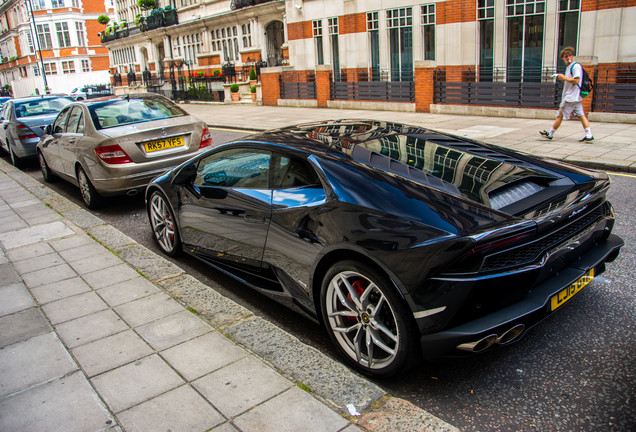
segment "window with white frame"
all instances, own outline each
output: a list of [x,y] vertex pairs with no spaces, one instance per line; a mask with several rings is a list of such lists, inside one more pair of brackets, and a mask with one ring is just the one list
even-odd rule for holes
[[60,8],[64,7],[64,0],[52,0],[52,7],[55,8]]
[[84,24],[81,22],[75,22],[76,34],[77,36],[78,46],[82,47],[86,45],[85,38],[84,28]]
[[322,38],[323,34],[322,29],[322,20],[313,20],[312,23],[313,38],[315,43],[316,57],[316,64],[320,65],[324,64],[324,59],[323,42]]
[[125,67],[137,62],[136,61],[136,55],[135,51],[133,47],[127,47],[123,48],[117,49],[111,51],[111,64],[115,65],[117,69],[120,74],[125,73]]
[[477,13],[479,32],[479,80],[487,82],[493,81],[494,55],[494,32],[495,0],[478,0],[477,5]]
[[38,38],[40,49],[52,49],[52,41],[49,26],[48,24],[39,24],[36,26]]
[[177,57],[183,58],[185,61],[189,61],[192,64],[198,64],[197,55],[201,53],[201,48],[202,44],[201,39],[201,33],[195,33],[177,37],[175,40],[175,44],[174,48],[177,55]]
[[72,61],[62,61],[62,70],[63,74],[75,73],[75,62],[71,60]]
[[38,77],[40,76],[40,70],[39,66],[32,66],[33,76]]
[[[558,0],[558,49],[556,55],[558,56],[562,49],[570,46],[576,49],[578,44],[580,12],[581,8],[581,0]],[[564,73],[566,66],[559,58],[556,58],[557,72]]]
[[340,69],[339,52],[339,39],[338,41],[339,30],[338,17],[327,18],[328,26],[328,32],[331,51],[331,57],[333,68],[333,77],[335,81],[340,81],[341,77]]
[[83,59],[81,60],[82,72],[90,72],[90,64],[89,60],[85,59]]
[[49,63],[44,63],[44,70],[47,75],[55,75],[57,74],[57,70],[56,63],[51,62]]
[[58,45],[60,47],[69,47],[71,44],[70,40],[70,36],[67,22],[59,22],[55,23]]
[[389,53],[392,81],[413,81],[413,48],[412,7],[409,7],[386,10],[387,27],[389,34]]
[[424,60],[435,60],[435,26],[436,22],[435,5],[434,3],[421,6],[421,19],[424,54]]
[[33,41],[32,36],[30,31],[25,33],[28,51],[28,52],[32,54],[35,52],[34,49]]
[[523,4],[515,0],[506,0],[507,36],[507,82],[540,82],[543,59],[543,47],[545,12],[545,0],[526,0]]
[[380,81],[380,49],[379,26],[379,12],[375,11],[366,13],[367,23],[367,32],[369,36],[371,71],[371,77],[373,81]]
[[46,9],[46,5],[45,0],[32,0],[31,3],[34,10],[41,10]]
[[241,28],[242,32],[243,48],[247,48],[252,46],[251,37],[250,23],[246,24],[243,24]]
[[237,26],[211,30],[211,42],[213,51],[218,51],[222,52],[222,61],[227,62],[238,61],[240,57],[239,53],[238,30]]

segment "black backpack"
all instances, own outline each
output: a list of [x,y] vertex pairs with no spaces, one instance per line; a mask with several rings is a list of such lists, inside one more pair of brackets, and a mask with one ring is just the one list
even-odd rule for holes
[[[583,98],[587,97],[593,88],[593,84],[588,73],[581,65],[582,75],[579,83],[580,93],[581,97]],[[572,69],[577,62],[580,65],[577,61],[572,64]]]

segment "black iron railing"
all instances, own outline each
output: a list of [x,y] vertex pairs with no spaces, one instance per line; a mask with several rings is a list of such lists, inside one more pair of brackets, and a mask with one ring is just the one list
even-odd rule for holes
[[280,94],[280,99],[316,99],[316,89],[315,74],[312,72],[303,73],[289,72],[285,72],[279,76]]

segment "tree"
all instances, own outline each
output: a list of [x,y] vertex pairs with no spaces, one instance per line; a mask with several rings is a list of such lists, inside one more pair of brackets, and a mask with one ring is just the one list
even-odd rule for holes
[[146,10],[154,9],[158,6],[156,0],[138,0],[138,5],[141,9],[145,11]]
[[100,15],[97,19],[98,24],[107,25],[110,20],[110,18],[106,15]]

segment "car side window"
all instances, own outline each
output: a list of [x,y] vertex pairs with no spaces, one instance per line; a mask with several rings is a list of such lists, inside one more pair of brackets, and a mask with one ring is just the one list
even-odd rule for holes
[[278,189],[316,185],[320,185],[320,181],[316,172],[307,161],[282,155],[274,155],[272,183],[272,187]]
[[269,188],[269,177],[271,152],[253,149],[232,149],[213,154],[202,159],[199,163],[195,180],[193,184],[197,186],[212,186],[241,188],[264,189]]
[[[81,107],[74,107],[70,114],[68,118],[66,129],[66,133],[79,133],[83,132],[82,110]],[[80,132],[80,124],[82,124]]]
[[68,115],[70,108],[64,108],[66,109],[62,110],[56,119],[53,124],[52,131],[55,135],[56,134],[64,133],[66,129],[66,123]]

